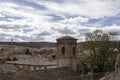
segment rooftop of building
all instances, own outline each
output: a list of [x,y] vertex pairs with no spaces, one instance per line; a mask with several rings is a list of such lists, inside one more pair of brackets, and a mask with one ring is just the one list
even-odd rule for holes
[[57,39],[58,40],[63,40],[70,39],[77,40],[77,39],[70,36],[64,36]]
[[99,80],[120,80],[120,69],[117,70],[112,72],[105,73],[107,74],[102,78]]
[[[35,75],[36,80],[84,80],[82,79],[81,79],[79,74],[71,69],[72,68],[65,67],[61,67],[63,68],[58,68],[48,69],[36,71],[32,71],[34,72],[31,74]],[[0,76],[0,80],[13,80],[14,73],[10,74],[12,73],[6,73],[2,76]],[[19,78],[22,79],[19,77],[17,77],[15,78],[19,80]]]
[[[71,69],[71,68],[66,67],[62,67],[60,68],[47,69],[45,70],[35,71],[34,74],[36,74],[38,76],[39,80],[76,80],[72,78],[78,78],[79,76],[79,74]],[[80,79],[75,79],[78,80]]]

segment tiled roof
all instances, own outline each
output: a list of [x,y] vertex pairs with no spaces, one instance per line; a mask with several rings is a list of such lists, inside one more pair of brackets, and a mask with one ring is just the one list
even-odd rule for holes
[[69,79],[70,80],[75,80],[72,78],[76,78],[79,77],[79,74],[71,69],[66,67],[62,67],[64,68],[56,68],[43,70],[37,71],[35,71],[35,75],[37,75],[37,78],[40,80],[65,80]]
[[[35,71],[33,71],[33,75],[35,75],[36,80],[83,80],[85,79],[81,79],[78,73],[69,68],[65,67],[61,68],[56,68],[43,70]],[[13,78],[14,74],[5,73],[4,76],[0,76],[0,80],[13,80]],[[21,80],[19,78],[21,77],[16,77],[17,80]],[[23,80],[27,80],[29,79],[25,79]]]
[[107,75],[106,75],[102,78],[99,80],[120,80],[120,70],[119,70],[112,72]]

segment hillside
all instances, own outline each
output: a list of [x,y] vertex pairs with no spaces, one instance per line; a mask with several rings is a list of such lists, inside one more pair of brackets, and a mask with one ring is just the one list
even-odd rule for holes
[[12,44],[16,46],[21,46],[26,47],[37,48],[46,47],[44,46],[52,47],[56,47],[56,43],[48,42],[13,42],[15,43],[7,42],[0,42],[0,45],[11,45]]

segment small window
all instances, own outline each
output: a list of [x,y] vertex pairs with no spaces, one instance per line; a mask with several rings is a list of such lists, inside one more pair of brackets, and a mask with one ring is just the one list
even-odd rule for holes
[[73,55],[75,58],[75,54],[76,52],[75,47],[73,47]]
[[65,52],[65,47],[62,47],[62,53],[64,56]]

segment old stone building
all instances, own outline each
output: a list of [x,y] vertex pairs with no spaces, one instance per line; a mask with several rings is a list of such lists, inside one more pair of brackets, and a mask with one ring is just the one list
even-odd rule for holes
[[75,72],[76,70],[76,55],[77,49],[76,51],[77,47],[77,39],[74,38],[69,36],[63,36],[65,37],[61,37],[57,39],[57,63],[58,67],[69,67],[73,69]]

